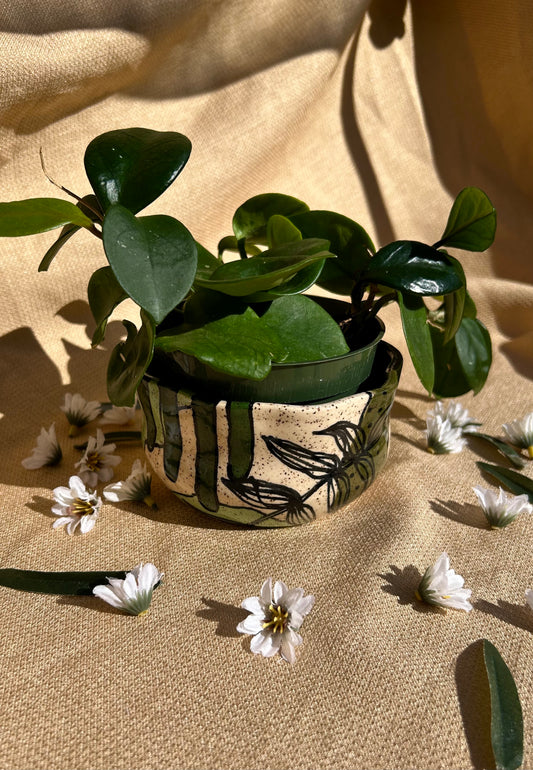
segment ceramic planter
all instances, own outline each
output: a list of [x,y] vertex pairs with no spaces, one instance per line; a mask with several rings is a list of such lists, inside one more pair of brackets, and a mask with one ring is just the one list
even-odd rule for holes
[[228,521],[261,527],[292,526],[333,514],[366,490],[386,462],[389,440],[389,417],[402,365],[401,353],[387,343],[380,341],[370,375],[358,392],[330,401],[301,404],[235,401],[206,396],[188,388],[172,387],[163,379],[148,375],[143,379],[139,395],[145,418],[145,449],[155,472],[178,497],[204,512]]

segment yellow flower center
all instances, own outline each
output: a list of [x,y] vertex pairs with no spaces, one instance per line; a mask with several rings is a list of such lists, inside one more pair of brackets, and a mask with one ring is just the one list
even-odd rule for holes
[[98,452],[93,452],[88,455],[85,461],[87,468],[91,471],[96,471],[101,468],[102,464],[101,458]]
[[289,612],[279,605],[275,606],[271,604],[269,607],[270,615],[270,619],[263,623],[263,629],[271,628],[274,633],[283,633],[286,628],[289,616]]
[[88,501],[84,501],[76,497],[71,507],[71,510],[73,514],[81,516],[91,514],[94,512],[93,505]]

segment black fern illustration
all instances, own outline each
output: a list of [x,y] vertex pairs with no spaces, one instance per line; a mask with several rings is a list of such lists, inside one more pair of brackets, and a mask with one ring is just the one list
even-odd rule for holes
[[350,481],[341,459],[338,455],[319,452],[315,452],[288,440],[276,438],[272,436],[262,436],[270,452],[286,466],[303,473],[316,480],[317,484],[305,494],[305,500],[324,484],[327,484],[328,511],[346,504],[349,497],[350,489]]
[[221,479],[226,487],[237,496],[240,500],[256,509],[262,509],[269,512],[261,515],[261,520],[277,517],[284,515],[288,524],[301,524],[311,521],[317,517],[312,506],[305,503],[301,495],[293,488],[252,477],[245,479]]

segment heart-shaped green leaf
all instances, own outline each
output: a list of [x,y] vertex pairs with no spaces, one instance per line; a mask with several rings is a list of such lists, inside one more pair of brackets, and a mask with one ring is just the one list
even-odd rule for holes
[[288,281],[266,291],[257,292],[246,296],[246,300],[250,303],[259,302],[272,301],[279,297],[295,295],[303,293],[313,286],[317,281],[327,261],[321,260],[301,270]]
[[399,290],[405,295],[406,293],[427,296],[446,294],[458,290],[463,284],[449,256],[428,245],[413,241],[396,241],[382,248],[373,256],[363,277],[366,282],[379,284]]
[[459,261],[450,257],[451,262],[455,267],[458,275],[463,284],[457,291],[444,295],[443,299],[445,324],[444,328],[445,338],[445,342],[450,341],[455,335],[459,327],[463,317],[466,298],[466,279],[463,268]]
[[141,128],[130,128],[107,132],[93,139],[88,146],[85,153],[85,167],[87,175],[95,193],[104,211],[112,204],[120,204],[134,213],[139,212],[163,193],[179,174],[190,156],[191,144],[188,138],[176,132],[162,132]]
[[307,204],[296,198],[286,195],[274,193],[268,193],[255,196],[249,199],[236,210],[233,219],[233,229],[237,240],[248,238],[252,239],[256,242],[266,243],[266,229],[269,218],[276,214],[288,217],[300,212],[309,210]]
[[274,214],[268,221],[267,226],[267,242],[270,249],[275,248],[291,242],[302,241],[302,234],[292,223],[288,218],[278,214]]
[[330,242],[329,250],[337,256],[337,260],[326,262],[317,284],[334,293],[345,295],[350,295],[355,280],[367,266],[371,255],[376,250],[369,235],[360,225],[349,218],[335,212],[318,210],[301,213],[291,216],[291,221],[301,232],[304,238],[322,238]]
[[517,770],[523,762],[523,721],[522,710],[514,678],[495,646],[484,638],[483,643],[483,657],[489,685],[491,706],[491,742],[497,770]]
[[335,257],[327,249],[327,242],[317,239],[306,239],[263,252],[259,255],[243,260],[236,260],[222,265],[206,280],[197,278],[196,285],[234,296],[245,297],[277,287],[287,282],[301,270],[325,259]]
[[114,404],[120,406],[133,406],[135,402],[135,395],[140,382],[153,356],[155,333],[155,325],[153,319],[141,310],[141,328],[138,332],[135,325],[128,320],[124,320],[123,323],[127,331],[127,337],[125,341],[118,344],[112,352],[109,361],[107,373],[107,388],[110,401]]
[[415,295],[404,295],[399,294],[398,299],[403,329],[409,352],[417,374],[422,384],[430,395],[433,391],[435,375],[434,356],[430,329],[427,319],[428,313],[422,298]]
[[491,245],[495,237],[496,225],[496,212],[490,200],[483,191],[475,187],[469,187],[462,190],[457,197],[452,207],[444,233],[436,246],[445,246],[474,251],[483,251]]
[[281,297],[273,301],[266,313],[261,318],[261,324],[277,334],[284,350],[283,360],[287,362],[300,362],[320,360],[343,355],[349,352],[349,348],[338,324],[324,309],[310,298],[299,294],[294,296]]
[[13,237],[24,236],[48,231],[66,225],[76,225],[80,227],[91,228],[93,224],[90,218],[83,213],[79,207],[69,201],[53,198],[35,198],[19,201],[0,203],[0,237]]
[[222,264],[221,260],[216,257],[212,254],[204,247],[200,243],[196,241],[197,255],[197,269],[196,276],[207,280],[215,270]]
[[91,345],[95,347],[100,344],[104,337],[108,318],[116,307],[129,296],[126,293],[119,284],[110,266],[106,266],[95,271],[90,278],[88,286],[88,299],[90,308],[96,324],[96,329],[93,335]]
[[156,338],[156,348],[169,352],[178,351],[191,355],[216,370],[233,376],[256,380],[263,380],[270,371],[273,358],[280,360],[283,356],[283,349],[276,331],[266,326],[250,307],[242,314],[225,316],[195,329],[181,333],[165,332]]
[[197,266],[197,251],[194,239],[186,227],[174,218],[160,215],[137,218],[123,206],[113,205],[107,211],[103,225],[103,239],[106,255],[118,281],[127,294],[159,323],[187,294],[194,280]]

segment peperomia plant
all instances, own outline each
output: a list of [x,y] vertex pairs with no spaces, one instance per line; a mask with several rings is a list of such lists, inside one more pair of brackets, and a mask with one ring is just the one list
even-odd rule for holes
[[[410,355],[424,388],[434,396],[449,397],[483,388],[491,363],[491,340],[467,291],[463,267],[445,248],[483,251],[493,243],[497,215],[486,194],[474,187],[465,188],[456,198],[443,234],[433,246],[414,241],[395,241],[377,250],[362,226],[339,213],[311,210],[304,202],[286,195],[266,194],[253,197],[238,208],[233,218],[233,234],[221,239],[217,257],[200,245],[181,222],[167,215],[136,216],[167,189],[185,166],[191,151],[190,141],[180,133],[135,128],[106,132],[90,142],[84,155],[85,168],[93,193],[80,197],[63,188],[77,203],[57,198],[37,198],[0,204],[0,236],[24,236],[62,227],[59,237],[44,255],[38,270],[47,270],[63,245],[82,227],[101,240],[108,263],[94,272],[88,283],[88,301],[96,323],[92,341],[94,347],[103,341],[108,320],[119,304],[129,297],[140,307],[140,325],[124,320],[126,337],[111,353],[108,370],[108,395],[115,404],[132,405],[138,386],[157,349],[188,354],[232,376],[263,380],[274,362],[315,360],[342,355],[357,347],[371,321],[385,304],[397,301]],[[340,325],[307,292],[315,287],[349,297],[351,309]],[[223,261],[227,251],[238,257]]]

